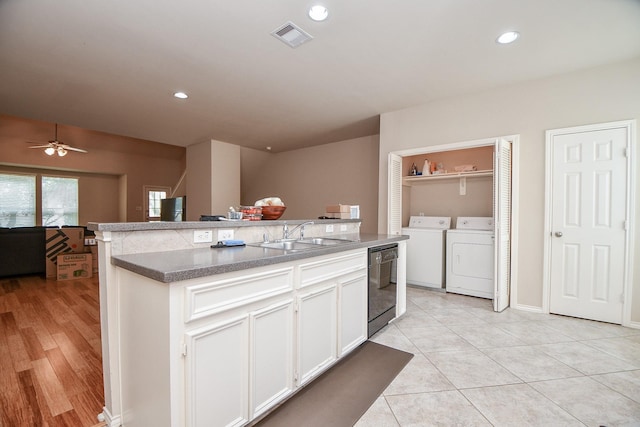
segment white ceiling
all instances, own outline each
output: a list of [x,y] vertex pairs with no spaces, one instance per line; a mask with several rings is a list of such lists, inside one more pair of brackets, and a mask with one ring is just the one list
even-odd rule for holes
[[[279,151],[377,134],[380,114],[448,97],[615,62],[640,56],[640,0],[321,0],[329,9],[329,19],[318,24],[305,15],[314,0],[56,0],[0,0],[0,113],[70,125],[181,146],[214,139],[260,149],[270,146]],[[293,50],[269,34],[290,20],[312,35],[314,39]],[[499,46],[494,39],[505,30],[518,30],[522,37],[513,45]],[[179,89],[191,95],[188,100],[177,100],[171,95]]]

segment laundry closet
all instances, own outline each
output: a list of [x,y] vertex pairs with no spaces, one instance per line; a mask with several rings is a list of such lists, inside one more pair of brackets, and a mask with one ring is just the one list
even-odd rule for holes
[[[426,148],[409,152],[391,153],[389,159],[389,231],[393,234],[406,234],[410,236],[407,248],[407,283],[426,287],[447,289],[445,291],[486,298],[494,300],[494,307],[498,312],[508,306],[510,270],[511,196],[511,141],[500,138],[473,142]],[[442,236],[441,241],[425,235]]]

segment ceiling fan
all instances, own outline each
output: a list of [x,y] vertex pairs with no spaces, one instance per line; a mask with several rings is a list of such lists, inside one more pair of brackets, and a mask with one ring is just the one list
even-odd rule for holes
[[54,140],[49,140],[47,145],[36,145],[28,147],[30,148],[44,148],[45,153],[50,156],[56,153],[61,157],[66,155],[69,151],[73,151],[83,153],[87,153],[87,151],[82,149],[72,147],[59,141],[57,137],[57,122],[55,125],[55,135]]

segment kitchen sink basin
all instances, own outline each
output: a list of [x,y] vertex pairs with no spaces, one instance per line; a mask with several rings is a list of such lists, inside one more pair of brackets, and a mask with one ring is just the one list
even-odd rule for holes
[[333,238],[317,237],[319,238],[311,238],[300,240],[298,241],[302,243],[307,243],[315,245],[326,246],[338,245],[353,242],[352,240]]
[[332,246],[352,242],[351,240],[330,238],[307,238],[309,239],[297,240],[280,240],[272,242],[264,242],[248,244],[251,246],[255,246],[264,248],[277,249],[288,251],[292,251],[308,250],[325,246]]
[[286,241],[266,242],[254,244],[250,246],[257,246],[265,248],[277,249],[286,250],[303,250],[312,249],[316,246],[313,244],[300,242],[298,241],[294,241],[284,240]]

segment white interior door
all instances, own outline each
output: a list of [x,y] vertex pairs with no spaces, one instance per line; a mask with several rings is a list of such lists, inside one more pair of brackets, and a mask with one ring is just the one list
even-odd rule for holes
[[628,200],[627,192],[628,180],[627,148],[629,141],[629,127],[619,127],[581,131],[577,129],[570,132],[552,131],[547,132],[547,148],[550,154],[550,182],[549,273],[549,310],[553,313],[622,324],[624,287],[626,263],[626,235]]
[[511,252],[511,195],[512,191],[511,166],[512,162],[511,153],[511,143],[503,139],[498,139],[495,146],[494,161],[494,201],[493,206],[495,227],[494,252],[494,296],[493,301],[494,311],[502,311],[509,306]]

